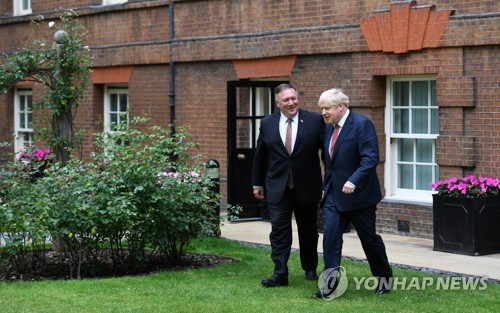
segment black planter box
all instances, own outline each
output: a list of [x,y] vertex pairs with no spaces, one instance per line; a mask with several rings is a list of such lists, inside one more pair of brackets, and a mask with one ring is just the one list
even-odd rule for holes
[[494,196],[482,198],[473,198],[440,196],[436,194],[433,197],[434,240],[434,250],[439,251],[478,256],[487,254],[500,253],[500,196]]

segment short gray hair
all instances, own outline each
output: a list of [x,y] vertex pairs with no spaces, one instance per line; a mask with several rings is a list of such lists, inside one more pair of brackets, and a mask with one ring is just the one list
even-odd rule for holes
[[278,99],[278,97],[279,93],[285,90],[289,89],[293,89],[297,92],[296,88],[290,84],[288,83],[283,83],[281,84],[275,88],[274,93],[275,91],[275,98]]

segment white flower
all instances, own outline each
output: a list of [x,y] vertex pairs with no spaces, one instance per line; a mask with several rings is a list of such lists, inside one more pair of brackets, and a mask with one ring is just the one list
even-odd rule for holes
[[39,44],[43,47],[47,44],[44,43]]
[[56,24],[54,23],[56,22],[52,21],[48,23],[49,28],[51,28]]

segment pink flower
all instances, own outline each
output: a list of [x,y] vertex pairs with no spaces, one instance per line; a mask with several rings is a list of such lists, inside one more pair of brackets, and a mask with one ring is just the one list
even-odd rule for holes
[[477,177],[471,175],[460,179],[454,177],[444,181],[439,181],[431,184],[432,188],[437,191],[439,195],[455,196],[456,197],[462,196],[475,198],[482,197],[500,195],[500,178],[482,177],[475,178]]
[[46,160],[50,159],[51,149],[36,149],[34,153],[35,158],[40,161],[45,160]]
[[200,177],[200,174],[195,171],[190,171],[187,173],[193,177],[197,178]]

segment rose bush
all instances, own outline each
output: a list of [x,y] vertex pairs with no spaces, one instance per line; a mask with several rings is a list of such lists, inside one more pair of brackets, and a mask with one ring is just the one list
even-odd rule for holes
[[[178,261],[192,240],[219,234],[220,221],[214,207],[219,205],[219,195],[215,193],[215,184],[204,172],[204,162],[201,154],[197,153],[197,145],[185,129],[179,127],[174,137],[161,127],[155,127],[143,132],[134,126],[137,119],[130,128],[111,133],[96,133],[96,151],[88,163],[73,159],[63,166],[56,161],[47,169],[42,177],[34,181],[23,179],[23,171],[10,166],[0,172],[0,231],[12,239],[5,247],[0,247],[0,268],[4,257],[15,261],[20,275],[29,269],[36,251],[43,251],[48,238],[52,239],[57,249],[66,253],[69,264],[69,277],[92,277],[103,262],[102,248],[112,250],[113,264],[139,270],[148,260],[148,250],[152,249],[164,254],[173,262]],[[95,265],[90,273],[79,272],[89,262]]]
[[43,176],[45,170],[53,160],[54,156],[51,149],[43,149],[31,147],[24,147],[18,155],[18,160],[22,167],[24,171],[28,173],[31,180],[34,180]]

